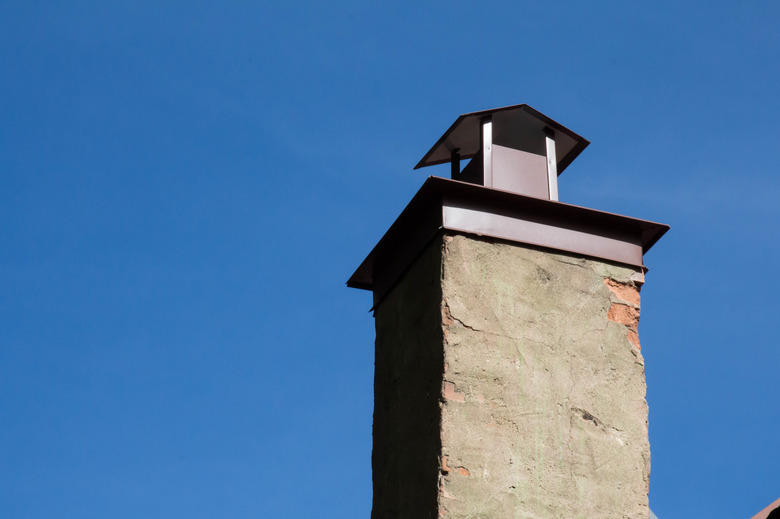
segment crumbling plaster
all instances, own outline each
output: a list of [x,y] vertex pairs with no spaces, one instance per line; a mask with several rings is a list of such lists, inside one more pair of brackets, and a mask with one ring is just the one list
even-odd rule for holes
[[645,278],[637,269],[523,246],[460,235],[441,235],[419,257],[376,309],[377,341],[373,470],[374,474],[374,518],[406,517],[491,518],[647,518],[650,462],[645,394],[644,362],[638,343],[639,289]]

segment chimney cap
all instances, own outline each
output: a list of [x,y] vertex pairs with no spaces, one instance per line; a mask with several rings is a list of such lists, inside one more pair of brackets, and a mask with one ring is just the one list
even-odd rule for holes
[[462,114],[456,120],[413,169],[450,162],[454,151],[458,150],[460,159],[468,159],[477,155],[481,147],[480,133],[482,121],[489,116],[498,124],[495,130],[494,140],[498,143],[504,142],[512,148],[523,149],[538,148],[543,155],[545,130],[550,129],[556,133],[555,139],[558,175],[589,145],[589,141],[541,113],[526,104],[519,104],[504,107]]

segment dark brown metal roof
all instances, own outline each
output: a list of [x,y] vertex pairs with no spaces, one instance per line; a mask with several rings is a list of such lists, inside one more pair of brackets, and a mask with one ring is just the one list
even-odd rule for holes
[[442,230],[485,236],[592,257],[643,268],[643,256],[669,228],[667,225],[528,196],[438,177],[429,177],[398,218],[349,279],[347,286],[374,291],[375,302],[379,301],[427,244]]
[[[514,133],[513,137],[522,139],[528,131],[542,136],[545,126],[556,131],[556,151],[558,175],[589,145],[589,141],[529,106],[525,104],[518,104],[494,109],[462,114],[456,120],[413,169],[450,162],[452,150],[459,149],[460,159],[468,159],[474,157],[480,149],[480,122],[484,117],[491,116],[495,122],[505,121],[509,124],[502,125],[510,132]],[[494,139],[498,142],[507,137],[497,134]],[[521,124],[510,124],[516,120]]]

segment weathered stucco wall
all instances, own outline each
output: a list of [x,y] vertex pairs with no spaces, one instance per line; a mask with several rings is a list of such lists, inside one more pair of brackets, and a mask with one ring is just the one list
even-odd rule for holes
[[644,367],[636,332],[639,315],[639,289],[643,274],[630,268],[514,245],[457,235],[445,236],[431,244],[376,309],[376,355],[374,437],[374,518],[647,518],[649,462]]
[[519,246],[455,236],[446,238],[443,268],[444,373],[442,415],[442,478],[439,504],[449,518],[648,518],[649,451],[644,366],[636,335],[641,274],[629,268]]

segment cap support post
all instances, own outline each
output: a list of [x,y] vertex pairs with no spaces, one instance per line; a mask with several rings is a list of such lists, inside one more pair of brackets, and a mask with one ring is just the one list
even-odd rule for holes
[[451,151],[451,179],[457,179],[460,172],[460,148],[456,148]]
[[546,146],[546,157],[548,180],[549,200],[558,201],[557,170],[557,164],[555,144],[555,132],[549,128],[545,128]]
[[492,127],[492,119],[489,117],[484,117],[481,122],[481,147],[483,158],[483,178],[484,186],[489,187],[493,187],[493,175],[492,146],[493,142]]

